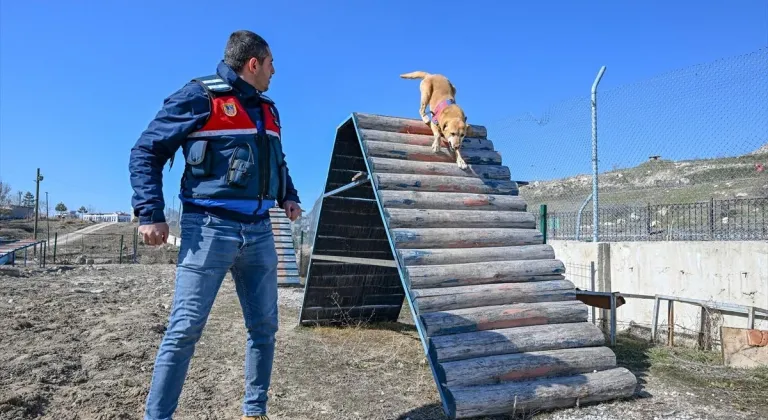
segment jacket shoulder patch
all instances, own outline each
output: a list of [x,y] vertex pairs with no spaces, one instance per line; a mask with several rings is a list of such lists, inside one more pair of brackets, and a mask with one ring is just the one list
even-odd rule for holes
[[217,93],[222,92],[226,92],[232,90],[232,86],[231,86],[224,80],[217,75],[212,75],[210,76],[200,77],[193,79],[195,81],[199,83],[208,91],[216,92]]

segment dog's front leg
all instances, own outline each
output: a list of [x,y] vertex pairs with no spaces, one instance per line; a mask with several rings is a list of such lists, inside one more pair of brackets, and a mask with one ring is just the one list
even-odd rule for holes
[[434,153],[438,153],[440,150],[440,144],[441,134],[438,128],[434,123],[430,123],[430,127],[433,133],[434,138],[432,146],[432,149]]
[[467,165],[463,158],[458,150],[455,151],[456,157],[456,162],[459,168],[463,170],[467,169]]

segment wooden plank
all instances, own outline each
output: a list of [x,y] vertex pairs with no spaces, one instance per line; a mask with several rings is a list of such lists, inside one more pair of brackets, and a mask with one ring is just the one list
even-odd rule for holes
[[538,230],[530,229],[503,228],[497,229],[449,228],[425,228],[421,229],[411,228],[391,229],[391,234],[398,248],[402,249],[427,248],[461,248],[530,245],[542,244],[543,240],[542,234]]
[[[417,146],[387,142],[367,141],[363,141],[367,157],[378,157],[394,159],[404,159],[412,161],[433,162],[456,162],[456,157],[447,147],[443,146],[435,153],[430,146]],[[502,161],[501,156],[497,151],[474,149],[460,151],[461,155],[466,164],[485,165],[501,165]]]
[[[367,129],[361,129],[360,133],[363,140],[371,141],[388,142],[431,147],[434,138],[430,130],[430,134],[414,134],[391,132]],[[465,137],[462,145],[462,149],[471,149],[494,150],[494,146],[492,141],[485,138],[481,138]]]
[[397,250],[404,264],[408,266],[427,265],[454,264],[482,262],[555,259],[555,254],[551,245],[547,244],[532,245],[500,247],[434,249],[409,249]]
[[[389,116],[385,116],[362,113],[355,113],[358,129],[366,129],[392,132],[431,135],[432,131],[422,120]],[[480,125],[470,124],[467,131],[467,137],[487,138],[487,129]]]
[[538,260],[498,261],[492,264],[484,263],[472,263],[418,266],[407,267],[407,271],[410,287],[414,289],[437,287],[449,287],[497,283],[543,281],[560,279],[565,271],[565,267],[562,261],[554,259]]
[[515,211],[495,211],[461,210],[417,209],[386,209],[384,213],[390,228],[422,228],[445,227],[482,228],[512,228],[535,229],[536,225],[534,213]]
[[554,302],[575,300],[575,286],[568,280],[553,280],[540,282],[524,283],[504,283],[470,286],[462,286],[443,288],[414,289],[410,292],[414,298],[414,307],[421,313],[467,308],[497,305],[505,305],[519,303]]
[[506,305],[495,305],[427,313],[421,315],[426,333],[430,337],[440,335],[452,334],[503,328],[549,324],[561,324],[575,322],[586,322],[588,318],[588,311],[586,306],[578,301],[565,301],[561,302],[529,303],[521,303]]
[[572,348],[601,346],[605,344],[605,339],[603,334],[597,326],[587,322],[579,323],[551,324],[528,326],[435,336],[430,339],[429,353],[439,362],[459,360],[495,355]]
[[485,180],[477,178],[457,177],[430,175],[418,175],[404,174],[385,173],[373,175],[375,187],[380,190],[432,192],[467,193],[473,194],[518,195],[518,188],[515,182],[507,180]]
[[508,195],[441,192],[383,190],[378,193],[385,208],[422,209],[435,209],[458,210],[466,209],[491,211],[495,210],[508,211],[527,211],[527,205],[522,197]]
[[513,354],[497,355],[442,363],[438,365],[438,374],[445,380],[445,386],[450,388],[477,385],[485,385],[503,382],[529,380],[543,378],[578,374],[611,369],[616,366],[616,357],[613,351],[607,347],[585,347],[581,348],[560,349]]
[[455,409],[453,415],[456,419],[473,417],[501,415],[514,412],[518,413],[569,407],[591,403],[631,397],[635,392],[637,379],[627,368],[616,368],[597,372],[520,382],[507,382],[493,385],[460,387],[449,389],[451,404]]
[[379,266],[392,267],[396,268],[397,266],[396,262],[392,259],[387,260],[381,259],[362,258],[354,257],[348,257],[325,255],[313,254],[312,257],[313,260],[324,261],[330,261],[341,262],[351,264],[374,265]]
[[454,162],[423,162],[377,157],[370,157],[369,161],[371,169],[374,173],[393,173],[427,175],[434,175],[488,179],[506,180],[510,180],[511,173],[507,166],[499,165],[468,165],[467,169],[463,170],[458,167]]

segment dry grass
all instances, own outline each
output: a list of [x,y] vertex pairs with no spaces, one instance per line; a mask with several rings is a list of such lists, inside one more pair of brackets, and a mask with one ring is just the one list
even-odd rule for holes
[[[52,239],[55,233],[62,235],[93,225],[96,222],[84,221],[77,219],[68,219],[64,220],[54,219],[49,220],[38,220],[37,239],[47,239],[49,234]],[[30,239],[34,237],[34,220],[2,220],[0,223],[0,238],[13,240]]]
[[765,413],[768,409],[768,366],[752,369],[739,369],[724,366],[721,353],[716,351],[705,351],[684,347],[654,346],[647,341],[620,334],[617,338],[617,345],[614,349],[617,355],[618,363],[633,371],[642,378],[648,376],[663,380],[670,385],[681,388],[695,395],[709,395],[721,400],[734,409],[746,413]]

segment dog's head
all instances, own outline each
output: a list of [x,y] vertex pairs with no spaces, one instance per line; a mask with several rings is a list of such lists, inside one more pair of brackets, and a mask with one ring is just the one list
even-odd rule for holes
[[441,129],[444,138],[447,140],[449,147],[452,151],[456,151],[460,149],[468,129],[468,125],[466,122],[466,118],[450,118],[443,122]]

